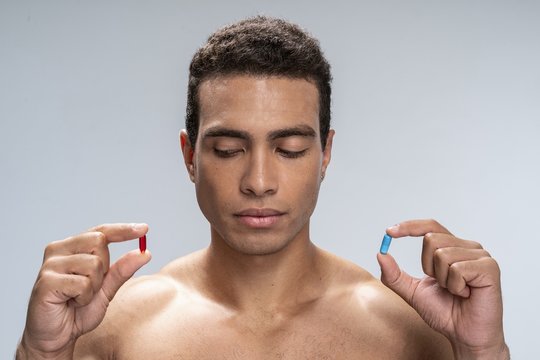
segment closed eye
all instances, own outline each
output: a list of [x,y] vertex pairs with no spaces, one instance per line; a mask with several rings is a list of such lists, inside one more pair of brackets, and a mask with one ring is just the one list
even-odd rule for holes
[[214,153],[219,157],[225,158],[229,158],[234,156],[239,153],[244,151],[241,149],[222,149],[214,148]]
[[299,151],[291,151],[280,148],[278,148],[277,151],[280,155],[286,158],[297,158],[301,157],[305,155],[308,149],[306,149]]

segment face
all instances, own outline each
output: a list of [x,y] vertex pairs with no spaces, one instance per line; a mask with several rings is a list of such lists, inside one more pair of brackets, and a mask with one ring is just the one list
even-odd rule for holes
[[200,124],[196,147],[192,148],[185,132],[181,134],[182,147],[187,168],[195,187],[199,206],[211,225],[213,241],[223,241],[233,249],[244,254],[259,255],[276,253],[294,241],[309,240],[309,220],[315,207],[322,178],[330,159],[333,131],[328,136],[326,150],[322,150],[319,130],[318,91],[315,85],[306,80],[274,77],[229,76],[204,81],[199,88]]

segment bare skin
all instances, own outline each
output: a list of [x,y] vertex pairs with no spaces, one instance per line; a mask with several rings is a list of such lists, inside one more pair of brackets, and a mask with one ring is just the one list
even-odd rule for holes
[[200,89],[200,127],[197,143],[192,147],[185,132],[181,132],[181,144],[187,171],[196,188],[198,202],[211,227],[211,242],[208,248],[170,263],[157,274],[127,281],[135,271],[150,260],[150,254],[128,253],[109,268],[108,243],[140,237],[147,232],[147,225],[110,224],[48,246],[30,302],[26,328],[18,351],[18,358],[145,359],[460,359],[509,359],[508,350],[504,342],[499,272],[496,262],[477,243],[456,238],[437,222],[429,220],[408,221],[386,230],[393,237],[424,236],[422,263],[427,277],[419,281],[401,271],[391,255],[377,255],[382,271],[382,283],[357,266],[317,248],[310,241],[309,220],[316,204],[319,188],[331,158],[333,131],[328,135],[326,149],[321,148],[318,120],[318,95],[316,87],[307,80],[267,77],[235,76],[204,81]]

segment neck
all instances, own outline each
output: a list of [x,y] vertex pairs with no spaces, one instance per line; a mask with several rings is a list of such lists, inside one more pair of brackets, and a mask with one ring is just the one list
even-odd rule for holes
[[212,231],[212,241],[204,256],[204,264],[206,277],[203,281],[208,291],[219,302],[226,306],[242,311],[257,310],[294,312],[320,297],[324,291],[323,279],[320,275],[322,263],[319,251],[309,239],[309,228],[304,230],[284,248],[275,253],[266,255],[253,255],[241,253],[231,248],[219,235]]

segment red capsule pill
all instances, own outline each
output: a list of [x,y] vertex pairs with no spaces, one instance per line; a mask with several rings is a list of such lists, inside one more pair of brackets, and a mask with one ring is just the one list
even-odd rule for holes
[[146,235],[143,235],[143,236],[139,238],[139,248],[141,253],[145,253],[146,249]]

